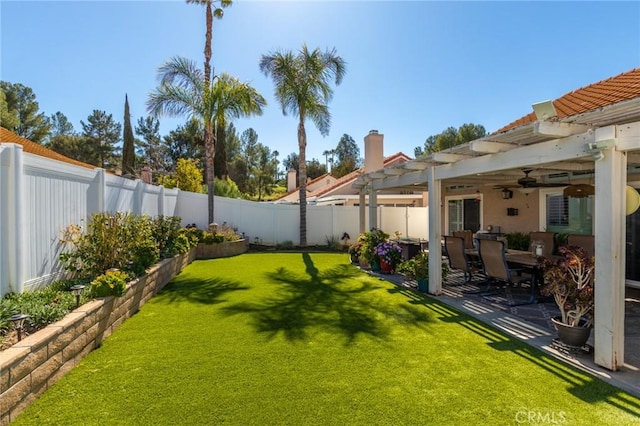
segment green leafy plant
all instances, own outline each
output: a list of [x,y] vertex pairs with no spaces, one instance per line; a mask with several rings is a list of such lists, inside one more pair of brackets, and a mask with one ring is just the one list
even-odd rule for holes
[[[421,280],[429,278],[429,257],[427,252],[419,251],[417,255],[410,259],[404,261],[399,264],[397,268],[397,271],[404,274],[409,279]],[[448,275],[450,270],[448,265],[446,262],[442,262],[442,268],[441,272],[443,281]]]
[[113,269],[114,270],[109,270],[105,273],[99,276],[91,282],[91,288],[92,294],[96,297],[117,296],[121,296],[125,291],[128,278],[127,274],[121,271]]
[[293,242],[289,240],[285,240],[275,245],[275,248],[279,250],[288,250],[293,248]]
[[326,243],[328,250],[338,251],[341,249],[342,245],[341,241],[339,240],[337,236],[325,236]]
[[361,243],[360,255],[370,264],[375,262],[379,262],[379,257],[376,251],[376,246],[389,238],[390,235],[381,230],[373,227],[371,230],[359,235],[357,242]]
[[88,224],[86,233],[82,233],[80,227],[73,225],[67,229],[62,242],[70,245],[71,249],[60,256],[61,261],[66,269],[81,277],[95,277],[112,268],[120,269],[129,273],[133,276],[138,276],[159,259],[159,250],[153,237],[152,220],[147,216],[138,216],[128,213],[119,212],[115,214],[102,213],[94,214]]
[[392,240],[388,241],[384,241],[376,245],[375,249],[376,253],[380,260],[382,260],[389,264],[394,269],[402,260],[402,249],[397,242]]
[[528,251],[531,243],[529,234],[520,232],[514,232],[512,233],[508,233],[504,234],[504,239],[506,237],[507,245],[510,249]]

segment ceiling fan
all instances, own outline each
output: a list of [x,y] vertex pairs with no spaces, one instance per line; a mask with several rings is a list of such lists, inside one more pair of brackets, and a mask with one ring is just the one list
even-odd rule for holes
[[509,184],[502,185],[498,185],[494,186],[494,189],[525,188],[552,187],[563,187],[569,185],[565,183],[556,183],[538,182],[536,178],[528,175],[534,170],[532,169],[521,169],[525,175],[517,180],[517,185]]

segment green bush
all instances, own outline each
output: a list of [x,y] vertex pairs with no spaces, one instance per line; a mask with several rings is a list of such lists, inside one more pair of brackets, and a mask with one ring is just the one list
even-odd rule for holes
[[374,262],[379,262],[379,258],[375,247],[380,243],[387,241],[390,235],[377,228],[372,228],[371,230],[359,235],[357,242],[361,243],[360,250],[360,255],[370,264]]
[[127,274],[121,271],[115,269],[106,271],[106,273],[101,275],[91,282],[91,292],[96,297],[117,296],[121,296],[125,291],[128,278]]
[[159,258],[159,250],[153,236],[154,229],[152,221],[148,216],[138,216],[128,213],[119,212],[115,214],[101,213],[93,215],[87,226],[87,232],[83,234],[79,226],[71,226],[67,231],[64,242],[73,244],[72,250],[59,256],[65,268],[81,277],[96,277],[109,269],[116,268],[127,272],[133,277],[141,274],[150,266],[157,262]]
[[529,251],[530,239],[529,234],[524,233],[520,232],[515,232],[511,233],[503,234],[507,241],[507,245],[509,249]]
[[192,239],[185,237],[188,230],[181,228],[181,218],[176,216],[157,216],[152,222],[153,232],[153,236],[159,251],[160,258],[168,258],[180,253],[186,253],[192,245]]

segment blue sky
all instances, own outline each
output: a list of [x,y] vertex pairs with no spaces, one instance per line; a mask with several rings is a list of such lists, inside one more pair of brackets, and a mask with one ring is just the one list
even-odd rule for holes
[[[335,147],[344,132],[352,136],[363,150],[363,137],[373,128],[385,135],[385,155],[401,151],[412,156],[414,147],[446,128],[471,122],[484,125],[490,132],[530,112],[533,102],[556,98],[575,89],[640,66],[640,2],[562,2],[298,1],[236,1],[214,25],[213,60],[216,73],[227,72],[254,86],[270,102],[262,116],[236,121],[239,132],[251,127],[258,131],[259,141],[284,156],[297,151],[296,117],[285,116],[273,97],[273,82],[258,71],[259,56],[277,50],[298,50],[304,42],[310,47],[335,48],[347,63],[347,73],[329,106],[332,116],[331,135],[323,138],[310,121],[307,125],[308,143],[307,156],[324,162],[323,151]],[[122,123],[125,92],[128,96],[133,120],[145,115],[147,95],[156,87],[156,68],[173,56],[184,56],[203,64],[204,8],[181,1],[0,1],[1,53],[0,79],[32,87],[42,110],[49,115],[61,110],[78,130],[94,109],[104,110]],[[163,136],[185,121],[181,118],[160,118]]]

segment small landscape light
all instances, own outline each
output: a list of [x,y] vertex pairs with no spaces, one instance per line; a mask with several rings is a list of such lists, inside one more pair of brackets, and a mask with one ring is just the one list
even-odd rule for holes
[[16,314],[9,318],[9,321],[11,321],[18,334],[18,340],[19,342],[22,338],[22,331],[24,327],[24,322],[29,316],[30,315],[22,314]]
[[79,307],[80,297],[85,287],[84,285],[75,285],[71,287],[70,288],[70,289],[74,294],[76,298],[76,308],[78,308]]

